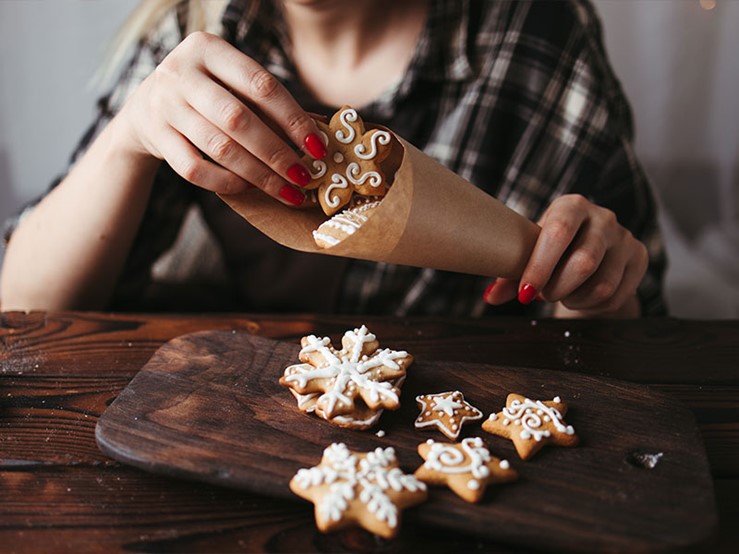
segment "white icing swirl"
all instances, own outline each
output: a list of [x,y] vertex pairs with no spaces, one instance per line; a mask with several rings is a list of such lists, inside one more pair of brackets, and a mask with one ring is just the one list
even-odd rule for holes
[[544,420],[551,421],[558,432],[570,435],[574,435],[574,430],[572,426],[564,424],[563,416],[556,408],[548,406],[541,401],[533,401],[527,398],[522,402],[517,399],[512,401],[510,407],[503,408],[503,413],[506,417],[514,420],[514,424],[522,426],[520,437],[525,440],[532,438],[538,442],[544,438],[551,436],[551,432],[547,429],[542,429],[543,422],[541,416],[544,415]]
[[341,197],[337,195],[331,195],[335,189],[347,189],[349,185],[347,179],[343,176],[337,173],[332,175],[331,182],[333,183],[327,187],[324,195],[325,203],[332,208],[338,208],[341,202]]
[[378,143],[381,145],[386,145],[390,143],[391,138],[389,133],[385,131],[376,131],[370,138],[370,151],[366,152],[366,147],[361,143],[355,146],[354,152],[357,157],[364,160],[370,160],[376,158],[378,151]]
[[310,175],[312,179],[317,179],[322,177],[326,174],[328,167],[326,163],[322,161],[318,160],[314,160],[312,163],[312,167],[314,171],[310,171]]
[[355,162],[350,162],[346,168],[346,176],[351,183],[355,185],[361,185],[369,180],[369,185],[373,187],[379,187],[382,183],[382,178],[378,171],[368,171],[362,174],[359,164]]
[[349,122],[356,122],[358,118],[357,112],[353,109],[347,109],[340,113],[340,120],[343,127],[347,130],[340,129],[335,132],[335,136],[338,141],[344,144],[350,144],[355,139],[356,133],[354,129]]
[[491,455],[479,437],[463,439],[460,445],[461,449],[456,447],[458,445],[435,442],[430,443],[430,447],[425,464],[430,469],[449,474],[471,473],[475,479],[484,479],[489,476],[490,471],[486,464],[492,460]]

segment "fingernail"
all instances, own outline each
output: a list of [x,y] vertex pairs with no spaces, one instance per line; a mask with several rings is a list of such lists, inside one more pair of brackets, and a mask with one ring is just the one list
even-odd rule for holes
[[538,291],[531,285],[526,282],[519,291],[518,297],[518,301],[522,304],[527,305],[531,303],[537,295]]
[[301,206],[305,200],[305,195],[299,191],[288,185],[284,185],[279,191],[279,195],[289,203],[295,206]]
[[306,186],[310,182],[311,178],[309,173],[307,169],[300,164],[296,163],[288,168],[286,173],[289,179],[295,184],[302,187]]
[[489,284],[485,290],[483,296],[483,298],[486,302],[489,295],[493,289],[497,281],[493,281],[493,282]]
[[313,132],[306,137],[305,142],[305,146],[309,153],[316,159],[321,160],[326,156],[327,152],[326,146],[318,135]]

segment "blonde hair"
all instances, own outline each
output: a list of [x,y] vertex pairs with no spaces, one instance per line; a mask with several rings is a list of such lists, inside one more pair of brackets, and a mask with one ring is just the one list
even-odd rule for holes
[[187,4],[187,18],[185,30],[185,36],[196,31],[204,31],[220,34],[221,30],[221,19],[229,0],[141,0],[137,7],[130,14],[111,42],[100,68],[92,81],[95,86],[105,86],[130,52],[133,46],[155,28],[166,14],[181,4]]

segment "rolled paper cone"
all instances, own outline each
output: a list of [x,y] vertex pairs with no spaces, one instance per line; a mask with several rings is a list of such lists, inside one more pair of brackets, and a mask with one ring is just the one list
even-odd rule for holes
[[394,150],[382,167],[388,176],[397,168],[392,186],[372,216],[354,233],[336,245],[326,249],[316,246],[312,233],[328,217],[319,209],[296,209],[283,205],[255,188],[238,195],[220,196],[226,203],[255,227],[280,244],[300,251],[495,277],[517,278],[521,276],[539,233],[538,226],[437,162],[395,134]]

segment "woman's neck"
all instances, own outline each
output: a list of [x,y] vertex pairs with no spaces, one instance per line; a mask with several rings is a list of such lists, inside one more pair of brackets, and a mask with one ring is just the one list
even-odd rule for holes
[[319,100],[328,105],[352,104],[358,107],[373,100],[402,76],[413,55],[418,38],[424,26],[427,0],[283,0],[284,17],[291,37],[293,61],[303,81]]

